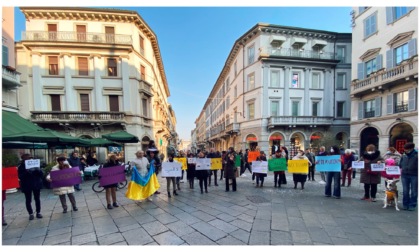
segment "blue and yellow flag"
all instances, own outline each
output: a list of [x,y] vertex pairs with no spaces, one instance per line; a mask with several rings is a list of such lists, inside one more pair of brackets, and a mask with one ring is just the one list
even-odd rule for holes
[[155,173],[155,169],[152,163],[148,172],[144,177],[141,176],[136,167],[134,167],[131,179],[129,183],[127,191],[125,195],[128,198],[132,200],[142,200],[147,198],[154,194],[160,187],[160,185],[158,182],[157,177]]

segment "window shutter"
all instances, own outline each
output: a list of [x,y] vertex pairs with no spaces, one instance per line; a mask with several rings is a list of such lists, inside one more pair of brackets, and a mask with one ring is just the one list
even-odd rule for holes
[[387,114],[393,114],[393,107],[394,109],[393,102],[393,94],[388,94],[387,97]]
[[51,101],[51,110],[54,111],[61,111],[60,96],[61,95],[50,95]]
[[383,68],[382,59],[382,57],[383,59],[382,54],[378,54],[376,58],[377,71],[378,70]]
[[110,111],[115,112],[119,112],[119,102],[118,95],[109,95],[109,101]]
[[392,17],[394,16],[393,13],[393,9],[394,11],[393,7],[386,7],[386,20],[387,24],[391,24],[392,23],[394,18]]
[[82,111],[90,111],[89,100],[89,95],[87,94],[80,94],[81,110]]
[[376,97],[375,100],[375,117],[377,117],[381,116],[381,97]]
[[79,57],[78,59],[79,75],[82,75],[87,76],[88,74],[88,59],[84,57]]
[[417,45],[416,38],[411,39],[408,43],[408,50],[409,54],[408,57],[410,58],[415,55],[417,55],[417,47],[416,49]]
[[8,51],[8,47],[3,45],[2,48],[2,65],[7,66],[9,65],[8,60],[9,56],[7,55],[9,55]]
[[393,50],[391,49],[392,50],[388,50],[386,53],[386,66],[387,70],[388,70],[394,67],[393,62],[394,62],[393,57]]
[[408,106],[408,111],[412,111],[416,110],[416,88],[412,88],[408,90],[408,99],[409,97]]
[[363,119],[363,101],[359,101],[358,104],[358,118],[359,120]]
[[365,78],[364,69],[364,63],[358,63],[357,67],[357,71],[358,75],[357,75],[359,80],[361,80]]

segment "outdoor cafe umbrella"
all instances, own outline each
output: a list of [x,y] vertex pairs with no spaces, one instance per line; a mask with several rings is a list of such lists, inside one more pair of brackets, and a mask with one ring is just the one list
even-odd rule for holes
[[89,141],[79,138],[71,136],[67,134],[55,131],[48,129],[44,129],[40,130],[32,131],[30,132],[13,134],[6,136],[3,135],[3,142],[15,141],[19,141],[35,143],[47,143],[49,147],[64,145],[74,146],[85,145],[89,144]]
[[87,146],[82,145],[82,146],[87,147],[100,147],[117,146],[121,146],[121,144],[115,142],[104,138],[95,138],[91,139],[82,139],[89,142],[87,145]]
[[125,131],[119,131],[117,132],[110,133],[108,134],[102,135],[102,137],[107,139],[113,141],[121,143],[138,143],[139,141],[138,137],[129,133]]

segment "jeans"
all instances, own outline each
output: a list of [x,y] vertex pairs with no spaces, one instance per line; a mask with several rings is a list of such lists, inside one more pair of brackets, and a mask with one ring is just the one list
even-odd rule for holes
[[340,172],[327,172],[326,177],[325,194],[327,196],[331,196],[332,185],[333,179],[334,181],[333,196],[336,197],[341,197],[340,177]]
[[406,208],[415,208],[417,207],[418,187],[418,176],[416,175],[401,175],[403,190],[403,207]]
[[36,213],[40,213],[41,209],[40,194],[40,189],[32,189],[34,190],[29,190],[24,192],[25,195],[26,207],[27,210],[30,215],[33,214],[33,211],[31,203],[32,201],[32,194],[33,192],[35,203],[36,209]]
[[204,185],[205,190],[207,193],[207,179],[205,178],[199,178],[199,184],[201,192],[202,194],[203,192],[203,183]]

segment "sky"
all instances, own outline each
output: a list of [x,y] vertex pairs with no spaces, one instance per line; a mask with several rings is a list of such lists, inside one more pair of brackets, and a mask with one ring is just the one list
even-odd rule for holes
[[[204,6],[197,6],[196,1],[178,1],[176,6],[170,2],[153,1],[153,6],[139,6],[139,2],[127,1],[118,1],[119,7],[110,2],[108,6],[106,1],[100,1],[101,5],[92,5],[93,1],[75,1],[67,2],[79,6],[122,9],[136,11],[156,34],[162,58],[170,93],[168,100],[175,112],[177,122],[176,129],[180,139],[190,140],[192,131],[195,127],[195,122],[221,72],[227,58],[236,40],[258,23],[267,23],[272,24],[347,33],[351,33],[350,18],[351,6],[356,3],[349,0],[347,6],[338,6],[319,1],[325,6],[313,6],[313,4],[297,5],[303,1],[296,1],[294,6],[281,6],[277,3],[263,1],[251,4],[246,1],[241,2],[242,6],[228,5],[229,1],[202,1]],[[15,8],[15,40],[20,41],[21,32],[25,30],[25,18],[18,8]],[[16,6],[25,6],[34,4],[19,5],[20,1],[16,1]],[[51,5],[47,3],[36,3],[41,6]],[[62,2],[59,6],[66,6]],[[260,2],[261,6],[256,5]]]

